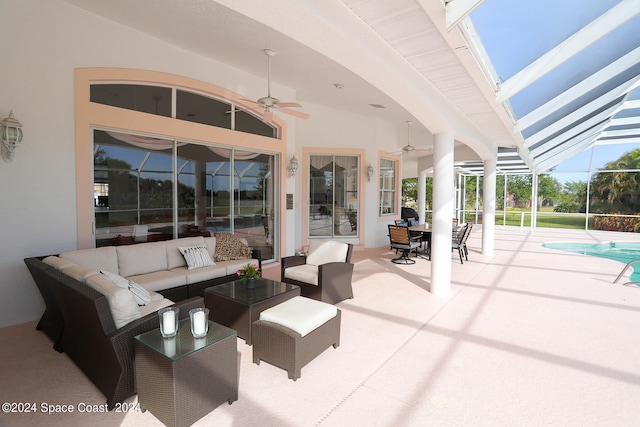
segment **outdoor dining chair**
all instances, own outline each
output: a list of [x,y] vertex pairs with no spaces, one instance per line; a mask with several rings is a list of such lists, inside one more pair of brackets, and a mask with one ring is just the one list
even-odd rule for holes
[[468,261],[468,251],[467,247],[466,242],[472,229],[473,224],[466,224],[462,225],[458,232],[456,237],[453,238],[452,243],[452,251],[457,249],[460,259],[462,265],[463,263],[463,254],[466,261]]
[[400,264],[414,264],[416,261],[408,257],[411,251],[415,250],[417,258],[418,254],[418,249],[421,245],[420,236],[412,237],[408,226],[401,226],[388,224],[388,228],[391,248],[402,252],[400,256],[391,260],[393,263]]

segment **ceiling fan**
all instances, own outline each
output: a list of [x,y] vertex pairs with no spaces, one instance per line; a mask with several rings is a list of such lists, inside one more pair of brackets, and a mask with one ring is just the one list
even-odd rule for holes
[[428,154],[431,150],[428,148],[418,149],[410,143],[410,127],[412,123],[411,121],[406,121],[408,127],[407,134],[407,145],[403,146],[400,151],[393,152],[389,154],[403,155],[414,152],[418,154],[418,157]]
[[292,108],[302,108],[300,104],[293,102],[282,102],[278,99],[271,96],[270,84],[271,68],[271,58],[275,55],[275,51],[268,49],[264,49],[264,52],[268,59],[268,87],[267,96],[259,98],[258,101],[246,100],[254,104],[264,112],[263,119],[266,122],[270,122],[273,118],[273,112],[277,110],[283,113],[291,115],[305,120],[311,116],[309,114],[291,109]]
[[397,154],[402,155],[413,152],[415,148],[410,142],[410,126],[412,122],[410,121],[406,121],[408,129],[407,134],[407,145],[403,146],[400,151],[397,151],[389,154]]

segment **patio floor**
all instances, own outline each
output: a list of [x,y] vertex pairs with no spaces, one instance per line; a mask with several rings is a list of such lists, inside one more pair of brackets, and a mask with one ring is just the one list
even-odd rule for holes
[[[389,262],[395,254],[387,247],[354,250],[354,299],[337,304],[343,312],[341,346],[328,349],[303,369],[300,380],[289,381],[285,372],[264,362],[258,366],[251,362],[251,349],[239,338],[240,396],[236,403],[221,406],[194,425],[199,426],[363,426],[514,426],[637,426],[640,419],[640,289],[611,284],[624,265],[618,262],[542,248],[542,242],[571,242],[639,241],[637,234],[543,229],[534,230],[497,226],[494,257],[480,255],[481,227],[475,227],[469,239],[469,261],[461,265],[456,252],[452,252],[452,295],[446,299],[429,294],[430,261],[420,259],[410,267]],[[57,403],[103,403],[104,399],[63,354],[54,353],[45,335],[34,330],[32,323],[0,329],[2,372],[1,401],[28,401]],[[127,413],[91,414],[0,414],[0,425],[84,425],[161,426],[151,413]],[[278,264],[265,268],[265,277],[279,278]],[[65,375],[64,388],[56,375]]]

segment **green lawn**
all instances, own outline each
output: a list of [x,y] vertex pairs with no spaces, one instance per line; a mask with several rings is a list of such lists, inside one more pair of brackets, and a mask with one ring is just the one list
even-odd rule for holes
[[[547,228],[557,228],[580,229],[584,229],[585,225],[585,221],[584,214],[578,214],[572,215],[570,214],[556,215],[549,213],[547,214],[543,211],[539,211],[537,218],[537,226]],[[508,210],[506,216],[506,220],[505,225],[520,226],[522,219],[522,211]],[[531,216],[530,211],[525,211],[524,220],[523,225],[527,227],[531,226]],[[503,224],[503,212],[496,212],[496,224],[501,225]]]

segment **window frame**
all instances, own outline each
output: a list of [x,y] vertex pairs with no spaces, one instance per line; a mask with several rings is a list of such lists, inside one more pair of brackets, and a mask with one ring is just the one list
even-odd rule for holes
[[[401,193],[400,189],[399,180],[400,163],[401,161],[399,157],[384,153],[379,155],[378,162],[378,189],[377,193],[378,219],[386,219],[400,214],[400,197]],[[394,202],[390,212],[384,212],[384,204],[388,199],[383,196],[391,194],[391,200]],[[383,164],[385,162],[391,162],[393,166],[393,176],[391,180],[385,179],[386,172],[389,168]],[[389,180],[392,184],[393,188],[388,188]]]

